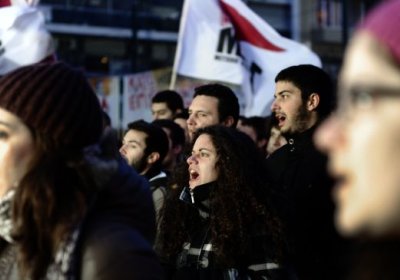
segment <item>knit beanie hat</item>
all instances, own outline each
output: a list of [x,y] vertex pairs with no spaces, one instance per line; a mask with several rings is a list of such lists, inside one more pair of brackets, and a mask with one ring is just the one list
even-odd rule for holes
[[59,62],[52,64],[36,64],[20,68],[0,78],[0,107],[16,115],[30,128],[44,135],[71,149],[78,149],[98,141],[102,133],[102,111],[96,96],[82,72],[75,70],[63,63]]
[[362,30],[366,30],[372,34],[376,39],[386,46],[392,55],[396,62],[400,64],[400,0],[391,0],[389,1],[385,1],[370,12],[362,23],[360,24],[359,29]]

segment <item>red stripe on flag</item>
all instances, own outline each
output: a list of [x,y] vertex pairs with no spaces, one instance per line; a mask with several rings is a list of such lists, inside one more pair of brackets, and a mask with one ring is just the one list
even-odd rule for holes
[[0,0],[0,9],[2,7],[11,6],[11,0]]
[[255,46],[268,50],[273,51],[280,52],[285,50],[275,45],[269,41],[253,26],[251,22],[250,22],[240,14],[232,7],[222,1],[219,1],[224,11],[230,18],[234,26],[236,35],[239,40],[246,41]]

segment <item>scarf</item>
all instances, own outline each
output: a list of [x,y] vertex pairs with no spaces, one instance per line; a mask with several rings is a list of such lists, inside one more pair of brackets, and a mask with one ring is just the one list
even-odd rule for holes
[[[80,224],[66,236],[66,237],[61,243],[55,254],[53,261],[49,266],[44,280],[72,280],[75,278],[73,269],[74,253],[80,231]],[[16,244],[11,235],[12,229],[12,202],[16,192],[16,188],[11,188],[0,200],[0,237],[11,244]],[[9,259],[10,265],[14,260]]]
[[16,189],[12,188],[12,189],[8,190],[4,196],[0,199],[0,237],[1,237],[9,243],[13,242],[11,235],[12,225],[11,211],[12,207],[12,201],[14,197]]
[[[76,279],[76,254],[78,241],[80,236],[83,218],[71,231],[67,233],[57,249],[52,262],[49,266],[43,280],[72,280]],[[85,148],[84,153],[84,160],[81,164],[81,168],[87,167],[89,172],[89,176],[93,176],[97,190],[101,190],[106,184],[118,168],[118,161],[114,158],[107,158],[102,153],[103,148],[98,145],[93,145]],[[16,192],[16,188],[11,188],[0,200],[0,237],[10,244],[16,244],[11,235],[13,226],[12,221],[12,203]],[[15,254],[11,259],[7,260],[5,265],[12,265],[15,261]],[[89,205],[89,209],[95,200],[94,196]]]

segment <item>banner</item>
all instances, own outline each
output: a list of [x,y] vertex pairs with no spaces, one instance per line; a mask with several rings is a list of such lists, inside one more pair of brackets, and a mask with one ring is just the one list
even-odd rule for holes
[[121,97],[120,76],[112,76],[110,77],[95,77],[89,78],[89,81],[96,93],[102,108],[104,112],[108,114],[111,120],[111,124],[113,128],[121,129],[122,127],[120,116],[121,115],[120,104],[121,100],[120,95]]
[[321,67],[321,62],[317,55],[303,45],[299,43],[281,36],[267,23],[250,9],[241,0],[185,0],[174,69],[178,74],[200,79],[240,85],[245,102],[242,114],[247,116],[256,115],[264,115],[269,114],[275,86],[274,79],[279,71],[292,65],[305,64],[311,64]]
[[[154,95],[159,91],[168,89],[172,69],[169,67],[122,76],[90,77],[88,80],[96,93],[102,108],[110,117],[112,123],[112,127],[120,130],[125,130],[128,123],[139,119],[143,119],[150,122],[152,121],[151,108],[151,101]],[[181,96],[184,102],[185,107],[188,107],[191,102],[194,88],[204,83],[204,81],[189,79],[191,78],[185,78],[180,80],[176,86],[176,90]]]
[[171,68],[164,68],[161,69],[123,76],[123,98],[122,103],[123,103],[122,126],[125,129],[128,123],[140,119],[151,122],[152,121],[151,106],[151,101],[154,95],[159,91],[168,89],[168,84],[171,74]]

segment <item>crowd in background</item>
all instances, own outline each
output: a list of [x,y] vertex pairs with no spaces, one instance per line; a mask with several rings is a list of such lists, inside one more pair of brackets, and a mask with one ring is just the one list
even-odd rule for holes
[[151,111],[154,121],[132,120],[121,137],[117,134],[83,73],[46,55],[35,62],[10,69],[0,77],[0,279],[288,279],[292,280],[347,279],[399,279],[400,271],[397,262],[400,256],[400,179],[399,174],[400,102],[400,0],[390,0],[375,8],[359,26],[347,50],[339,79],[337,94],[331,77],[321,68],[311,65],[294,65],[281,70],[275,78],[274,99],[269,116],[240,116],[238,99],[230,88],[216,82],[195,87],[189,108],[184,108],[180,93],[170,90],[158,91],[152,99]]

